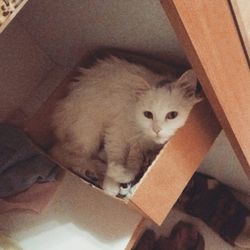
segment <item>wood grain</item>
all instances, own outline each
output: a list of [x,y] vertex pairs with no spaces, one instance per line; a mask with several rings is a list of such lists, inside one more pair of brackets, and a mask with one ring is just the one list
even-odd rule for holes
[[140,209],[151,219],[155,222],[160,225],[163,221],[170,210],[175,203],[188,182],[198,167],[221,130],[220,125],[215,116],[208,102],[204,101],[196,106],[192,112],[185,126],[177,132],[177,133],[164,148],[159,155],[156,160],[141,180],[139,185],[131,199],[130,202]]
[[176,0],[161,0],[162,4],[169,19],[193,67],[196,71],[207,96],[232,145],[238,157],[248,176],[250,176],[250,132],[249,128],[250,120],[250,74],[247,61],[233,18],[228,1],[226,0],[216,0],[212,1],[206,0],[194,0],[190,1]]

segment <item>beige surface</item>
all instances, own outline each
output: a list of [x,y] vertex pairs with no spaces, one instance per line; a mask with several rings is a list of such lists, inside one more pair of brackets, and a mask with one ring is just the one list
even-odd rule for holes
[[203,161],[199,169],[199,171],[215,177],[225,183],[233,187],[234,188],[239,190],[250,195],[250,182],[246,175],[245,175],[244,171],[241,167],[240,163],[235,154],[227,138],[226,137],[223,131],[216,140],[213,146],[210,150],[206,157]]
[[159,1],[155,0],[145,0],[141,1],[135,0],[124,1],[120,0],[109,0],[105,1],[93,0],[71,0],[49,1],[51,0],[35,1],[31,0],[17,17],[17,18],[40,46],[51,58],[55,63],[65,66],[73,66],[80,60],[85,52],[94,48],[101,46],[111,46],[144,51],[163,57],[170,56],[182,62],[186,60],[173,31],[162,9]]
[[5,118],[18,107],[22,104],[24,99],[31,91],[35,91],[35,87],[39,85],[43,79],[54,65],[54,64],[50,59],[33,40],[31,36],[25,31],[21,25],[14,20],[5,31],[0,36],[0,87],[0,120]]

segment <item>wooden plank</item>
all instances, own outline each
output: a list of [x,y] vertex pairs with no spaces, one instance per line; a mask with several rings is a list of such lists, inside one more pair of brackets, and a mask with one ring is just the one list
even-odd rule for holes
[[185,126],[181,129],[176,134],[163,149],[153,164],[149,169],[141,180],[134,194],[131,198],[130,202],[140,209],[151,219],[159,225],[163,222],[171,208],[175,203],[188,182],[206,154],[221,130],[221,127],[210,106],[206,100],[196,106],[192,112]]
[[161,0],[162,5],[187,55],[201,82],[207,96],[233,147],[238,157],[248,176],[250,176],[250,134],[249,130],[250,118],[250,74],[247,61],[234,21],[229,4],[227,0],[194,0],[190,1],[176,0]]

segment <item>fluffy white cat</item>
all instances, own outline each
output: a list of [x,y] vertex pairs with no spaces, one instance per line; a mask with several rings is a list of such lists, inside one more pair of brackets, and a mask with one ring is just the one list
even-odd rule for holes
[[[129,183],[134,179],[143,163],[143,154],[152,149],[167,142],[175,133],[177,129],[183,126],[192,108],[199,100],[195,95],[197,79],[192,69],[187,71],[178,79],[167,71],[165,76],[154,73],[142,66],[136,65],[114,57],[110,58],[98,61],[91,69],[80,69],[81,75],[76,83],[72,83],[71,90],[67,97],[60,101],[56,106],[52,122],[58,142],[52,150],[53,156],[82,176],[86,175],[86,170],[104,176],[103,189],[108,193],[115,196],[119,193],[121,183]],[[106,155],[107,166],[97,157],[102,146]]]

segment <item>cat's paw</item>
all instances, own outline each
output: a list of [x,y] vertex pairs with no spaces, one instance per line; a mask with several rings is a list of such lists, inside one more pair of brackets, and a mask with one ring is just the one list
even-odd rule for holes
[[124,167],[123,165],[117,164],[113,162],[111,162],[108,166],[106,175],[115,180],[116,182],[121,183],[129,183],[133,181],[137,173],[136,170],[129,169]]
[[136,188],[137,188],[137,184],[132,186],[132,184],[121,184],[120,186],[120,190],[119,194],[123,196],[124,198],[128,199],[132,197],[134,193]]
[[108,194],[109,195],[114,196],[114,197],[118,195],[120,191],[120,184],[115,181],[111,178],[107,177],[106,176],[103,182],[103,188],[104,192]]
[[120,184],[120,188],[119,193],[121,196],[126,197],[130,194],[131,186],[131,184],[129,183],[127,184]]

